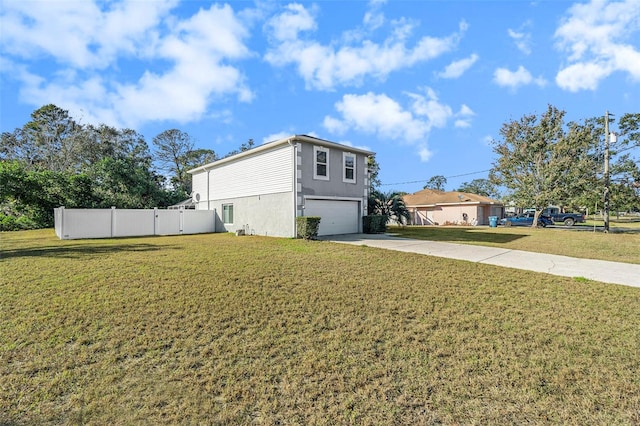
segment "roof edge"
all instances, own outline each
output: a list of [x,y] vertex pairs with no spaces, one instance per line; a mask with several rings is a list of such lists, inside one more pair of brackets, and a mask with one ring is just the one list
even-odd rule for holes
[[326,140],[305,135],[292,135],[287,137],[273,141],[265,143],[259,146],[243,152],[227,157],[212,162],[187,171],[187,173],[191,174],[212,169],[214,167],[265,151],[280,145],[289,144],[297,141],[320,145],[331,148],[331,147],[339,149],[362,154],[366,156],[371,156],[376,154],[374,152],[363,149],[337,143]]

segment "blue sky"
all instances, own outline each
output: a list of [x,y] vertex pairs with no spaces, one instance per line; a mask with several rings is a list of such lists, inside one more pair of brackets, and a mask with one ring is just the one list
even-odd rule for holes
[[490,144],[506,121],[531,113],[543,113],[549,103],[566,111],[568,121],[604,115],[606,110],[618,115],[640,111],[640,0],[613,1],[385,1],[249,2],[174,1],[2,0],[0,37],[1,131],[11,131],[27,122],[32,111],[50,102],[64,108],[82,123],[104,123],[120,128],[132,128],[144,135],[148,143],[163,130],[177,128],[191,134],[199,148],[210,148],[223,156],[251,138],[258,144],[293,134],[306,134],[375,151],[381,168],[380,176],[385,190],[418,191],[432,175],[445,175],[449,191],[470,180],[485,177],[495,157]]

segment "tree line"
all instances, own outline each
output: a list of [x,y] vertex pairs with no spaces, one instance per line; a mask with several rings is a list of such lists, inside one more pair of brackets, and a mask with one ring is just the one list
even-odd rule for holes
[[[75,208],[139,208],[166,207],[188,198],[191,193],[191,178],[187,170],[219,159],[213,150],[196,148],[194,140],[186,133],[177,129],[167,130],[152,138],[153,152],[142,135],[131,129],[118,129],[102,124],[96,126],[77,123],[66,110],[50,104],[33,111],[29,122],[11,132],[3,132],[0,148],[0,230],[27,229],[53,226],[53,208],[60,206]],[[550,105],[541,115],[530,114],[503,124],[500,130],[501,139],[493,141],[493,149],[497,156],[487,179],[476,179],[462,184],[457,190],[500,199],[503,203],[535,208],[539,211],[551,204],[574,210],[603,207],[604,117],[588,118],[580,122],[564,122],[565,112]],[[638,160],[632,156],[633,149],[640,148],[640,113],[628,113],[621,116],[617,124],[617,140],[611,144],[609,152],[611,159],[609,192],[612,211],[640,211],[640,170]],[[374,157],[368,163],[372,188],[368,211],[401,220],[409,218],[400,193],[380,191],[379,166]],[[445,176],[433,176],[424,187],[444,191]],[[250,139],[224,157],[254,148],[254,141]]]
[[[541,114],[528,114],[517,120],[511,120],[503,124],[500,130],[500,139],[491,141],[496,158],[487,178],[476,179],[461,184],[457,191],[476,194],[500,200],[505,204],[536,209],[537,215],[549,205],[557,205],[570,211],[603,210],[606,180],[604,174],[605,117],[586,118],[581,122],[565,122],[565,112],[549,104],[546,111]],[[616,140],[610,143],[609,150],[610,162],[609,179],[610,209],[614,212],[640,211],[640,170],[638,158],[633,157],[632,152],[640,147],[640,113],[626,113],[620,117],[616,131]],[[409,217],[402,199],[404,193],[391,191],[386,193],[374,188],[369,204],[370,211],[386,215],[395,220],[404,221]],[[444,191],[448,179],[441,175],[435,175],[427,181],[423,188]]]
[[[489,175],[489,179],[506,190],[503,201],[519,206],[535,208],[538,214],[548,205],[557,205],[574,211],[599,210],[603,209],[603,197],[607,180],[604,175],[605,143],[605,116],[585,119],[581,122],[565,121],[566,112],[550,105],[542,114],[528,114],[519,119],[504,123],[500,130],[501,139],[493,142],[493,148],[497,158]],[[638,159],[633,157],[640,145],[640,113],[627,113],[620,116],[616,130],[616,141],[610,143],[609,152],[610,168],[609,177],[610,209],[617,212],[640,211],[640,169]]]
[[[219,158],[213,150],[196,148],[194,140],[185,132],[175,129],[163,131],[152,139],[153,151],[142,135],[131,129],[119,129],[103,124],[98,125],[82,124],[69,115],[68,111],[51,104],[33,111],[29,122],[11,132],[3,132],[0,147],[0,230],[30,229],[54,226],[53,208],[61,206],[72,208],[140,208],[167,207],[188,198],[191,193],[191,177],[186,171]],[[239,148],[243,151],[254,144],[251,140]]]

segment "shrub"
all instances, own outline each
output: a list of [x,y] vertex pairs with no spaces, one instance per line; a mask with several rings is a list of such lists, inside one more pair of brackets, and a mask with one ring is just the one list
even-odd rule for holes
[[15,216],[11,214],[0,213],[0,231],[13,231],[35,229],[39,228],[38,224],[33,221],[33,220],[26,216]]
[[318,233],[319,226],[321,219],[320,217],[312,216],[304,216],[296,218],[297,236],[299,238],[303,238],[306,240],[314,239],[317,237]]
[[378,233],[382,233],[386,232],[386,226],[388,218],[386,215],[369,215],[363,217],[363,232],[369,234]]

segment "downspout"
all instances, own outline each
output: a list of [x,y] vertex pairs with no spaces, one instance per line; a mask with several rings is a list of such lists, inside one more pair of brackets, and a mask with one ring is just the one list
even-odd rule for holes
[[296,227],[297,217],[297,145],[291,138],[286,141],[292,148],[293,172],[293,186],[292,190],[293,196],[293,215],[292,234],[293,238],[297,238],[297,225]]

